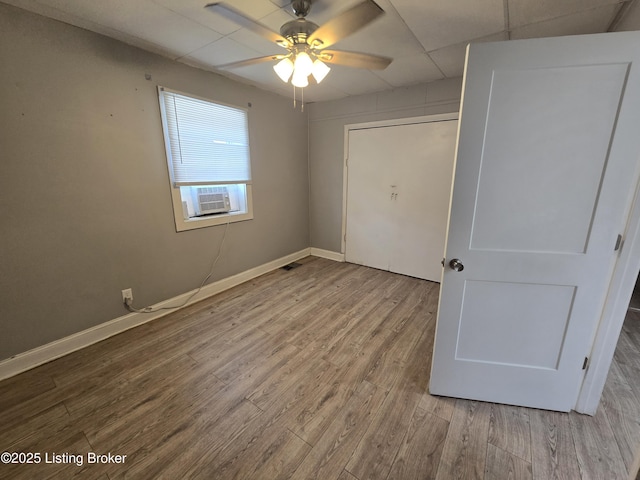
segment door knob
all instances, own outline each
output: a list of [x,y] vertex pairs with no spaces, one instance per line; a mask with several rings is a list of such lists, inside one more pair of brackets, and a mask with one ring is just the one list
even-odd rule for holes
[[450,267],[454,270],[458,272],[462,271],[464,269],[464,265],[462,263],[459,259],[452,259],[449,263]]

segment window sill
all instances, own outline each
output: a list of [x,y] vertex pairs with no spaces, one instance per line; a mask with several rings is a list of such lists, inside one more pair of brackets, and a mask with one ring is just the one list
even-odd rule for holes
[[250,220],[254,218],[252,212],[234,212],[232,213],[192,218],[187,219],[181,218],[176,218],[176,231],[178,232],[219,225],[226,225],[224,224]]
[[181,193],[180,195],[180,188],[171,188],[171,192],[174,214],[176,232],[180,232],[219,225],[244,221],[253,219],[253,206],[251,185],[247,185],[246,194],[246,210],[200,217],[191,217],[185,220],[184,215]]

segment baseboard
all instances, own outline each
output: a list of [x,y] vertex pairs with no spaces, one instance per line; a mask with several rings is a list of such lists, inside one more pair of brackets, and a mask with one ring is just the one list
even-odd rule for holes
[[344,254],[332,251],[311,247],[310,250],[310,255],[324,258],[332,260],[339,262],[344,262],[345,258]]
[[[177,310],[162,310],[157,312],[145,313],[131,313],[28,351],[0,361],[0,380],[8,378],[68,354],[86,347],[132,328],[169,314]],[[312,253],[310,247],[213,283],[204,286],[184,307],[195,303],[300,259],[308,256]],[[156,304],[150,307],[165,307],[182,303],[197,290],[194,290]]]

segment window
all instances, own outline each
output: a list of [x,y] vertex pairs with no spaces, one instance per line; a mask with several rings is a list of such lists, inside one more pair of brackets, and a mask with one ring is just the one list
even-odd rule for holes
[[240,108],[216,103],[159,87],[159,98],[176,227],[180,231],[237,221],[252,219],[251,178],[247,110]]

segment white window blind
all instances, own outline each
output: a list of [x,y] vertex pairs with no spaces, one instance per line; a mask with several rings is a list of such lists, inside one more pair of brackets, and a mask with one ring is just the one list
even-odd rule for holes
[[166,140],[167,154],[169,158],[169,168],[174,186],[226,184],[251,184],[247,116],[247,112],[241,109],[218,104],[176,93],[160,87],[159,94]]

